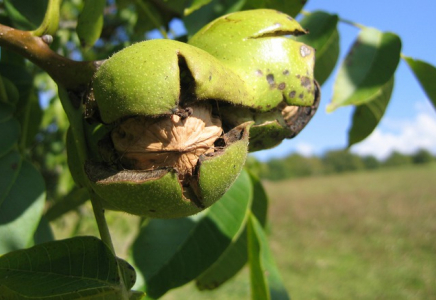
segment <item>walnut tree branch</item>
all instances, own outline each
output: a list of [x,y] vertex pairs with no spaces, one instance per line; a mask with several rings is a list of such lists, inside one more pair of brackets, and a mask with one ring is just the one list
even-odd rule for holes
[[79,90],[89,83],[97,68],[98,63],[93,61],[82,62],[71,60],[58,54],[50,49],[50,47],[45,43],[41,37],[35,36],[29,31],[24,31],[16,29],[0,24],[0,46],[15,52],[26,58],[47,72],[53,79],[57,83],[67,89],[72,90]]

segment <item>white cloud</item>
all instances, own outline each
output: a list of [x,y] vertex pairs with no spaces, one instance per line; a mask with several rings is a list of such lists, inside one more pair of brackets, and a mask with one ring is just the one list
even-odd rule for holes
[[298,142],[295,147],[296,152],[304,156],[308,157],[313,155],[315,151],[314,146],[308,143],[304,142]]
[[411,154],[422,148],[436,154],[436,119],[434,109],[426,105],[419,104],[414,108],[419,112],[413,120],[409,120],[389,119],[385,121],[366,139],[360,143],[352,147],[351,151],[360,155],[373,155],[380,159],[384,159],[390,155],[394,150],[406,154]]

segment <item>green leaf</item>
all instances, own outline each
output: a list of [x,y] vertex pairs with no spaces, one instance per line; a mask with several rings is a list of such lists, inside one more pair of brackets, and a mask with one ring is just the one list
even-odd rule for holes
[[0,178],[0,209],[2,204],[2,203],[6,198],[9,192],[9,191],[17,177],[21,168],[22,160],[21,156],[18,151],[11,151],[4,156],[0,157],[0,174],[3,174]]
[[33,86],[33,78],[31,74],[27,70],[24,66],[9,63],[1,62],[0,65],[0,74],[11,81],[15,86],[18,92],[19,92],[20,98],[28,98],[29,93]]
[[[0,163],[0,169],[6,168],[5,172],[2,177],[2,181],[0,181],[0,185],[5,185],[7,188],[2,198],[5,197],[0,206],[0,234],[1,238],[0,247],[0,255],[14,250],[26,247],[33,242],[33,235],[40,221],[44,206],[45,200],[45,188],[44,181],[41,175],[32,164],[26,161],[19,161],[15,152],[11,153],[1,158]],[[4,177],[12,178],[3,183]]]
[[[28,249],[15,251],[0,257],[0,294],[7,299],[44,299],[48,300],[75,299],[97,299],[116,300],[120,299],[120,279],[118,273],[118,265],[124,274],[133,275],[133,268],[125,262],[115,257],[103,242],[94,237],[76,237],[74,238],[41,244]],[[140,299],[138,296],[131,299]],[[130,287],[132,282],[128,281]]]
[[299,13],[305,4],[306,4],[307,0],[285,0],[287,1],[279,0],[247,0],[243,10],[252,9],[256,9],[265,8],[274,9],[282,12],[294,17]]
[[381,87],[379,91],[376,95],[371,101],[358,106],[356,108],[354,112],[352,122],[352,126],[348,133],[348,147],[361,141],[368,137],[377,126],[383,116],[392,94],[394,83],[394,77]]
[[77,25],[76,30],[82,47],[87,48],[92,47],[96,41],[97,41],[101,34],[103,27],[104,20],[103,16],[104,12],[104,8],[106,4],[106,0],[85,0],[84,5],[80,14],[77,21]]
[[16,116],[22,127],[22,132],[21,139],[24,139],[25,142],[23,143],[25,147],[31,147],[35,142],[34,138],[38,134],[42,120],[43,116],[43,112],[39,104],[39,100],[35,92],[28,95],[28,99],[26,100],[27,108],[23,110],[18,109]]
[[[0,103],[0,123],[6,122],[12,118],[15,108],[14,106],[8,103]],[[1,152],[1,148],[0,150]]]
[[[1,80],[4,91],[1,96],[0,103],[5,104],[15,105],[18,102],[19,98],[19,94],[18,90],[12,82],[8,79],[2,76]],[[3,55],[3,50],[2,53]]]
[[249,260],[250,268],[251,292],[253,300],[288,300],[290,299],[286,290],[268,245],[268,241],[263,228],[255,216],[251,215],[247,223]]
[[408,57],[404,57],[405,61],[407,62],[410,67],[427,95],[432,103],[436,110],[436,68],[428,63],[424,61],[415,59]]
[[372,28],[365,28],[360,33],[355,43],[342,64],[338,73],[334,87],[334,92],[332,102],[326,109],[331,112],[340,106],[351,105],[358,105],[372,100],[378,92],[392,77],[399,62],[401,46],[401,41],[399,37],[392,33],[384,33]]
[[[236,241],[232,242],[222,255],[204,272],[196,279],[196,285],[199,290],[206,290],[215,289],[238,273],[248,261],[247,242],[246,228]],[[262,226],[266,225],[267,210],[268,204],[268,198],[260,180],[256,177],[249,173],[253,188],[253,198],[251,210],[260,222]]]
[[190,14],[196,10],[197,10],[203,6],[208,4],[213,0],[193,0],[193,1],[189,7],[185,8],[184,13],[185,17],[186,16]]
[[11,151],[18,141],[20,136],[20,124],[15,118],[11,118],[5,122],[0,123],[0,132],[2,132],[2,134],[0,140],[0,157]]
[[338,17],[337,15],[333,15],[320,11],[316,11],[303,18],[300,22],[302,27],[309,31],[309,34],[297,37],[297,40],[310,46],[316,49],[315,78],[321,86],[325,82],[332,72],[338,59],[340,46],[339,45],[339,33],[337,29]]
[[7,13],[13,24],[16,28],[24,30],[32,30],[40,25],[44,17],[47,6],[48,0],[5,0],[4,2]]
[[242,172],[238,179],[221,199],[207,210],[197,215],[187,218],[164,220],[156,219],[150,220],[146,226],[142,228],[138,237],[133,246],[134,263],[141,272],[146,282],[146,291],[149,297],[158,298],[171,289],[182,285],[194,279],[218,259],[225,250],[242,232],[249,213],[252,197],[252,190],[247,172]]

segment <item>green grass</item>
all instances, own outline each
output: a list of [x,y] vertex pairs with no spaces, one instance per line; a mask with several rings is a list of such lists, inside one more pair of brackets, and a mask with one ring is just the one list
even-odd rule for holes
[[[436,165],[423,165],[344,174],[321,177],[296,179],[279,182],[266,182],[265,186],[270,197],[269,226],[270,244],[286,286],[292,298],[297,300],[324,299],[344,300],[357,299],[423,299],[427,300],[436,299]],[[167,300],[183,299],[196,300],[250,299],[248,271],[246,267],[239,275],[215,291],[198,292],[192,283],[167,293],[162,299]],[[137,230],[139,219],[121,213],[109,212],[108,217],[117,251],[124,258]],[[70,236],[77,218],[75,212],[58,221],[55,232],[57,239]],[[88,221],[75,231],[79,234],[98,234],[88,206],[80,215]]]
[[[297,179],[280,182],[266,182],[265,186],[271,199],[270,208],[270,243],[287,288],[293,299],[429,299],[436,299],[436,165],[386,169],[370,172],[350,173],[324,177]],[[215,292],[197,292],[192,284],[175,290],[167,294],[163,299],[249,299],[248,273],[246,269],[232,281],[225,284]]]

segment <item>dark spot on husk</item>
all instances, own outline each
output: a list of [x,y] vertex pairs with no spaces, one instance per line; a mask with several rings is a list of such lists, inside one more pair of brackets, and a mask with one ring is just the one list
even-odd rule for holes
[[286,84],[283,82],[279,84],[278,87],[279,90],[284,90],[286,88]]
[[289,93],[289,97],[291,98],[295,98],[296,94],[296,91],[292,91]]
[[274,79],[274,75],[272,74],[268,74],[266,77],[266,79],[269,85],[271,86],[275,85]]
[[289,70],[284,70],[283,73],[283,75],[289,75],[290,71],[289,73]]
[[255,74],[258,76],[263,76],[263,72],[259,69],[255,71]]
[[301,78],[301,85],[309,91],[311,90],[312,86],[312,81],[309,77],[303,76]]
[[153,209],[151,209],[150,208],[149,212],[153,213],[157,211]]
[[302,92],[300,95],[299,93],[299,98],[302,99],[304,98],[304,94]]

